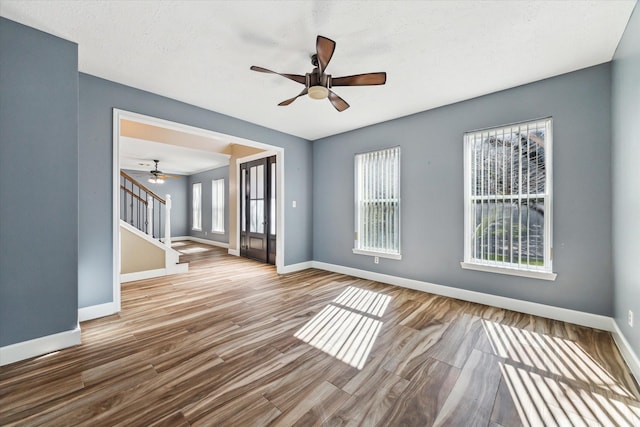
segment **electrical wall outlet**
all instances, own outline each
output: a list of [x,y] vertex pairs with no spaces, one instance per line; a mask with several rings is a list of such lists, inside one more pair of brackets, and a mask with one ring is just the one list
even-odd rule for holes
[[375,264],[379,264],[379,257],[377,256],[374,257],[374,262]]
[[633,312],[632,310],[628,310],[628,323],[630,327],[633,327],[634,319]]

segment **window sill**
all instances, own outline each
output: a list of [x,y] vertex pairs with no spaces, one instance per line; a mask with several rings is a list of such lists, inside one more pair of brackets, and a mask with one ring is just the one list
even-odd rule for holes
[[212,234],[220,235],[224,235],[225,233],[224,231],[212,230],[209,232]]
[[362,255],[371,256],[382,258],[386,258],[390,259],[401,260],[402,258],[401,254],[393,254],[381,252],[371,251],[362,250],[358,249],[352,249],[353,253],[356,254]]
[[557,275],[556,273],[539,271],[521,270],[511,268],[471,263],[467,262],[461,262],[461,268],[466,269],[487,272],[510,275],[518,276],[536,279],[555,281]]
[[202,231],[202,229],[200,228],[192,228],[192,231]]

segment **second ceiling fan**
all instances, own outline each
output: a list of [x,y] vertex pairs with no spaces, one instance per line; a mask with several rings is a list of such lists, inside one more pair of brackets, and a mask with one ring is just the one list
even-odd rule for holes
[[161,184],[164,183],[165,179],[168,178],[179,178],[179,176],[167,174],[158,169],[159,160],[153,160],[155,163],[155,169],[150,170],[148,173],[151,175],[148,180],[151,183]]
[[340,112],[350,107],[349,104],[331,90],[332,87],[341,86],[355,86],[382,85],[386,83],[386,72],[381,72],[367,73],[341,77],[333,77],[325,72],[334,52],[336,43],[332,40],[322,36],[318,35],[316,43],[316,54],[312,55],[311,60],[313,66],[315,67],[312,72],[304,75],[278,73],[259,66],[251,66],[250,70],[266,73],[277,74],[298,83],[305,85],[305,88],[297,95],[278,104],[280,106],[285,106],[290,104],[299,97],[307,94],[314,99],[321,99],[328,98],[332,105]]

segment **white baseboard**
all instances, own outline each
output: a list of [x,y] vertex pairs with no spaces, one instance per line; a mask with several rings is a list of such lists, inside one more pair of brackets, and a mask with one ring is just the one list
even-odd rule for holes
[[358,277],[439,295],[510,310],[576,324],[606,331],[613,332],[612,325],[610,317],[588,313],[531,302],[477,292],[410,279],[320,262],[311,261],[312,267],[324,270]]
[[78,309],[78,314],[79,322],[81,322],[94,319],[111,315],[117,313],[119,310],[114,302],[105,303],[81,308]]
[[167,275],[167,272],[165,268],[149,270],[138,272],[128,273],[120,275],[120,279],[121,283],[124,283],[138,280],[142,280],[151,278],[160,277]]
[[225,242],[221,242],[190,236],[180,236],[176,237],[172,237],[172,241],[181,241],[190,240],[195,242],[224,248],[228,248],[229,244]]
[[621,331],[615,319],[611,319],[613,329],[612,334],[615,342],[631,372],[635,377],[637,382],[640,383],[640,360],[633,350],[631,346]]
[[283,266],[278,272],[278,274],[284,274],[291,273],[304,270],[306,269],[313,268],[313,261],[309,261],[305,262]]
[[34,357],[43,355],[69,347],[81,344],[81,332],[79,324],[75,329],[54,334],[2,347],[0,347],[0,366],[7,365],[16,362]]
[[166,275],[185,273],[189,271],[189,264],[187,263],[175,263],[177,264],[173,264],[166,268]]
[[228,249],[228,254],[231,255],[236,256],[240,256],[240,251],[236,249]]
[[188,272],[189,268],[189,263],[179,263],[177,264],[170,264],[169,267],[165,268],[149,270],[138,272],[128,273],[120,275],[120,282],[125,283],[134,281],[160,277],[168,275],[184,273]]

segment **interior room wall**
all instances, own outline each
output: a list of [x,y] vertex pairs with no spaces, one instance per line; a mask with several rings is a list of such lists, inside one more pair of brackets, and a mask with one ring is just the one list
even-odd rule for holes
[[[229,165],[217,168],[188,176],[188,192],[189,196],[187,201],[188,219],[188,232],[184,235],[189,235],[194,237],[225,243],[229,243],[229,203],[228,199],[229,191]],[[225,205],[224,233],[212,232],[212,180],[224,179]],[[202,230],[193,230],[192,225],[193,212],[192,205],[192,188],[193,184],[198,182],[202,184]]]
[[[613,66],[613,101],[612,105],[613,135],[612,157],[613,195],[613,274],[615,286],[615,319],[618,326],[633,349],[636,355],[640,355],[640,277],[636,265],[640,257],[640,196],[640,168],[638,164],[640,157],[640,13],[636,6],[614,57]],[[627,316],[630,309],[634,314],[634,327],[629,326]]]
[[[0,17],[0,347],[66,331],[77,329],[78,269],[78,99],[77,45],[73,43]],[[94,175],[85,178],[92,182]]]
[[[611,216],[611,100],[611,65],[605,64],[582,70],[323,139],[314,142],[313,209],[314,260],[322,262],[474,291],[608,316],[612,315]],[[461,269],[464,248],[463,227],[463,134],[468,131],[539,118],[553,116],[553,269],[558,275],[555,282]],[[401,230],[402,260],[380,259],[380,264],[374,264],[373,257],[353,254],[354,212],[354,154],[397,145],[401,146]]]
[[120,227],[121,239],[121,274],[127,274],[165,268],[165,251],[123,227]]

